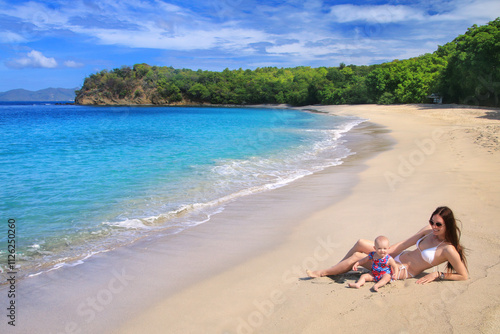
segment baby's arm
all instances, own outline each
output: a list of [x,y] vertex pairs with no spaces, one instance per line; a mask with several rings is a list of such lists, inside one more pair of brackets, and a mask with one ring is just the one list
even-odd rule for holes
[[389,266],[390,265],[392,272],[392,279],[395,280],[399,277],[399,267],[395,261],[391,256],[388,261]]
[[355,263],[354,264],[352,268],[353,271],[357,271],[358,267],[358,266],[362,266],[367,262],[369,261],[369,257],[367,255],[366,257],[360,260]]

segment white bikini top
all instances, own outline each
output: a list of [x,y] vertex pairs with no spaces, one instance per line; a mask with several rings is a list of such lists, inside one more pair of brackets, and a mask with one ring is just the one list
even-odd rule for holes
[[432,263],[434,259],[436,251],[440,244],[444,242],[444,240],[436,246],[434,247],[422,250],[420,249],[419,244],[423,239],[429,235],[431,234],[429,233],[421,238],[417,241],[416,245],[420,252],[423,260],[432,265]]

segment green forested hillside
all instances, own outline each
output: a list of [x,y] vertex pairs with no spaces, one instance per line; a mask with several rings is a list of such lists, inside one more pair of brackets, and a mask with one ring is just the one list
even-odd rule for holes
[[447,60],[447,65],[440,78],[439,89],[447,101],[466,104],[496,106],[500,105],[498,100],[500,93],[500,18],[497,19],[484,26],[473,26],[463,35],[457,37],[451,42],[439,48],[436,53]]
[[196,103],[219,104],[242,104],[285,103],[293,105],[323,104],[396,103],[415,103],[430,102],[428,96],[433,93],[443,96],[445,103],[457,103],[492,106],[498,106],[498,97],[500,90],[500,17],[484,26],[474,26],[451,42],[441,46],[433,53],[405,60],[396,60],[383,64],[367,66],[345,65],[315,68],[307,67],[284,68],[268,67],[251,70],[225,70],[221,72],[181,69],[136,64],[131,68],[126,66],[110,71],[104,70],[87,77],[81,90],[77,92],[76,104],[189,104]]

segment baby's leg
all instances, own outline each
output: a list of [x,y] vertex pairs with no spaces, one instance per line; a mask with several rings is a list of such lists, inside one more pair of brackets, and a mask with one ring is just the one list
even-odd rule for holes
[[374,279],[372,275],[367,273],[365,274],[363,274],[356,283],[349,283],[348,287],[349,286],[351,288],[359,288],[365,284],[365,282],[372,282]]
[[378,292],[378,289],[383,286],[387,284],[391,279],[391,275],[387,274],[384,274],[380,280],[372,287],[373,291]]

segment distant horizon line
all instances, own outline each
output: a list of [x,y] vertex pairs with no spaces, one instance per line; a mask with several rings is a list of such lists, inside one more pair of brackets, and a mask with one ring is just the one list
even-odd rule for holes
[[35,90],[32,90],[24,88],[18,88],[10,89],[6,91],[0,91],[0,94],[16,90],[23,90],[31,92],[37,92],[42,90],[51,89],[64,89],[68,90],[75,89],[75,90],[80,88],[82,87],[74,87],[70,88],[60,87],[48,87],[46,88],[39,89]]

